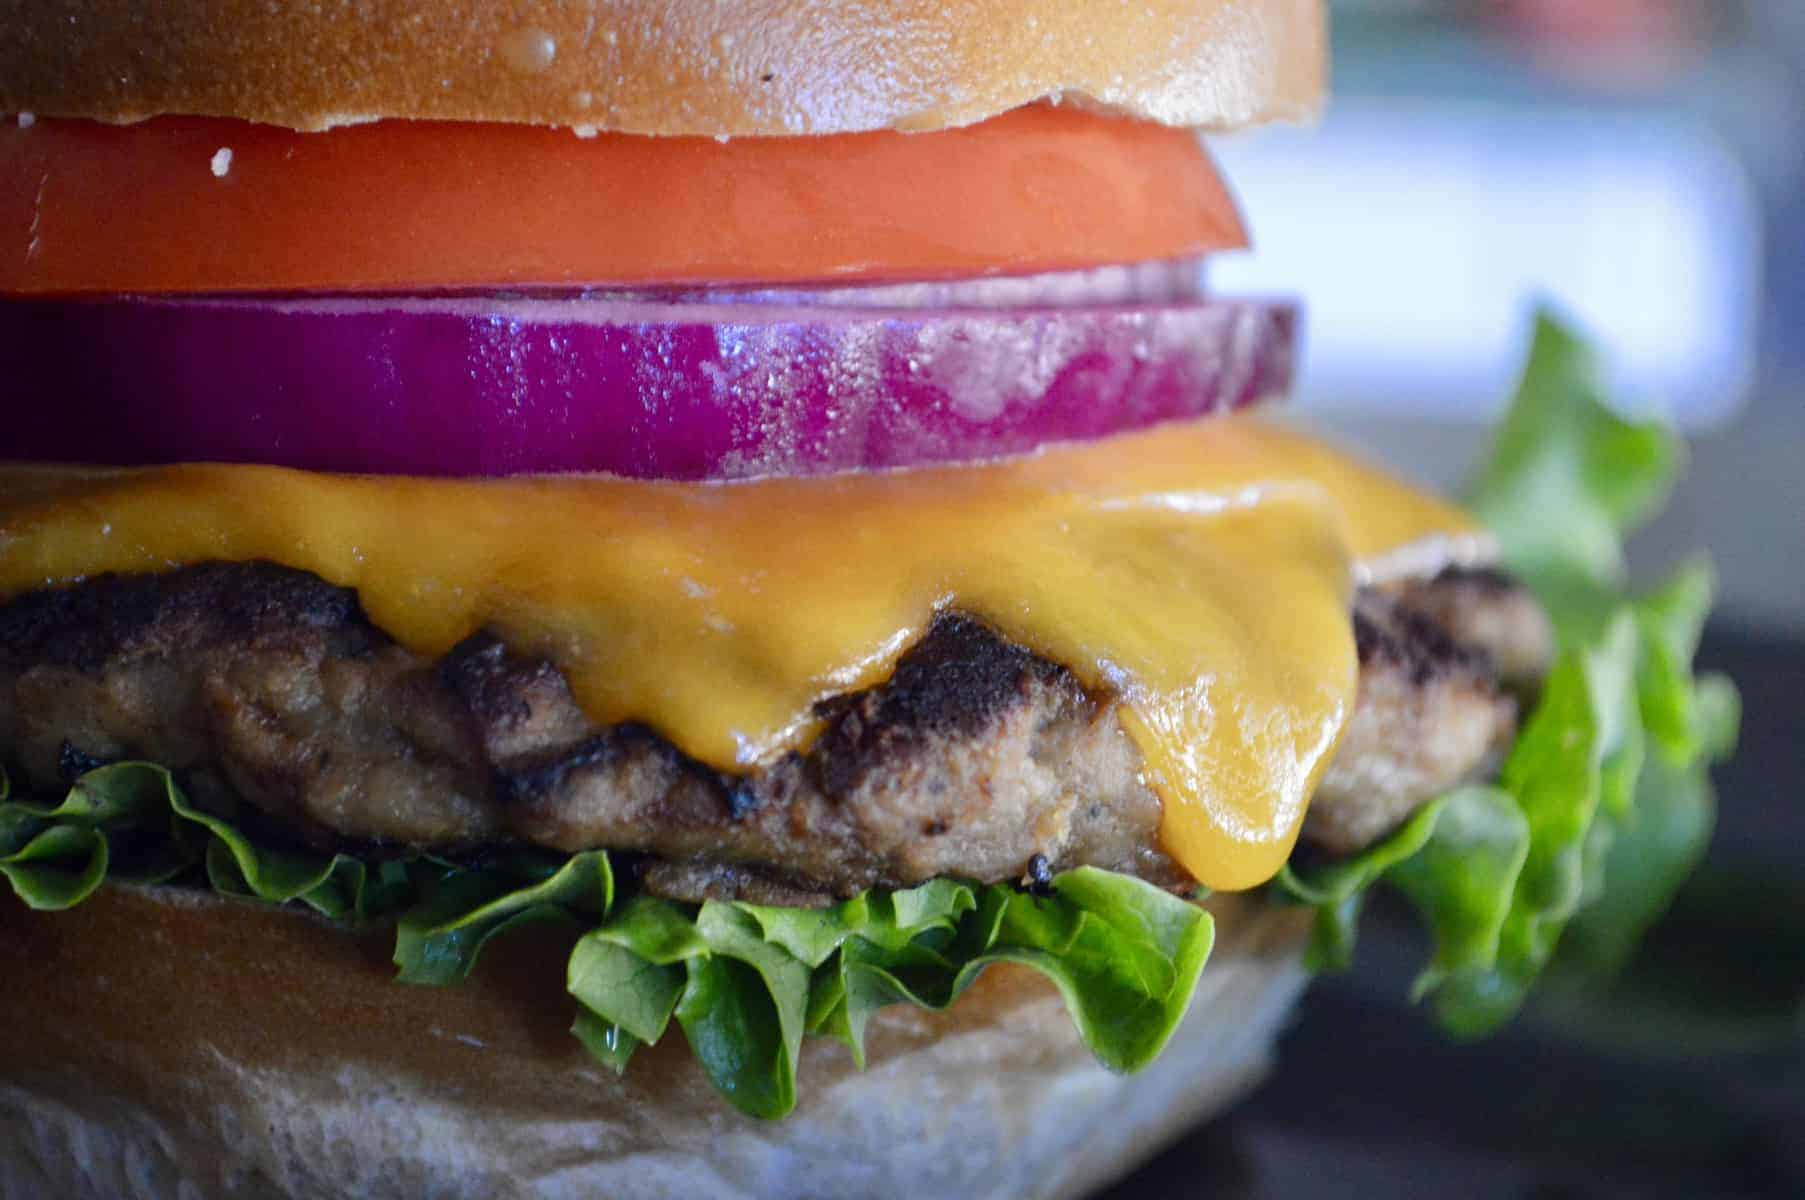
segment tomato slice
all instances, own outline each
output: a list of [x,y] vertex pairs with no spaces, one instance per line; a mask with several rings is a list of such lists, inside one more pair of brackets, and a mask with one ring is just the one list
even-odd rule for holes
[[1036,105],[971,127],[926,134],[884,133],[736,140],[599,135],[516,125],[391,121],[307,134],[224,119],[161,118],[126,127],[50,118],[0,129],[0,293],[35,294],[368,290],[934,278],[1043,271],[1195,255],[1246,244],[1234,200],[1193,134],[1136,121]]

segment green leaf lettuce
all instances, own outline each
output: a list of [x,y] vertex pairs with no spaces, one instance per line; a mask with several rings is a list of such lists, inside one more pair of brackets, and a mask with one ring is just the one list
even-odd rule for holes
[[794,1108],[801,1047],[810,1033],[841,1039],[862,1059],[863,1030],[875,1010],[899,1002],[941,1008],[953,1003],[992,962],[1016,962],[1038,970],[1057,985],[1085,1042],[1106,1066],[1129,1072],[1155,1057],[1187,1008],[1212,943],[1211,917],[1188,902],[1134,879],[1084,867],[1053,878],[1048,896],[940,879],[910,890],[868,892],[827,910],[791,909],[722,902],[689,905],[642,896],[618,898],[610,858],[600,850],[565,856],[523,851],[470,866],[423,856],[377,862],[257,844],[232,818],[194,807],[166,768],[126,761],[81,775],[58,805],[12,801],[0,772],[0,872],[25,903],[46,910],[66,909],[89,897],[106,878],[205,883],[221,893],[273,903],[301,903],[343,920],[394,920],[397,978],[413,984],[451,985],[467,977],[492,939],[529,922],[557,922],[581,930],[567,964],[567,988],[579,1006],[572,1032],[600,1061],[623,1070],[638,1045],[659,1041],[674,1018],[706,1074],[735,1105],[753,1116],[777,1119]]
[[1395,887],[1420,911],[1430,934],[1433,956],[1415,984],[1446,1028],[1459,1035],[1483,1035],[1514,1014],[1565,938],[1598,967],[1620,965],[1699,857],[1712,827],[1708,763],[1727,754],[1734,743],[1738,700],[1727,679],[1693,676],[1692,663],[1714,586],[1708,563],[1690,562],[1653,590],[1637,595],[1627,583],[1623,540],[1663,501],[1684,458],[1677,438],[1659,423],[1626,420],[1603,403],[1596,367],[1583,343],[1550,315],[1539,316],[1528,367],[1472,493],[1473,508],[1498,537],[1505,564],[1541,598],[1555,626],[1558,654],[1494,787],[1465,788],[1426,809],[1393,839],[1314,875],[1289,870],[1278,882],[1281,893],[1318,907],[1317,965],[1345,964],[1361,895],[1375,881]]

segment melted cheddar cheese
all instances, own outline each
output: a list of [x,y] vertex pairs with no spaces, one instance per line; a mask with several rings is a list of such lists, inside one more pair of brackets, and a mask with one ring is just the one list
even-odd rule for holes
[[416,653],[436,657],[486,627],[519,652],[555,662],[595,722],[644,721],[692,756],[723,770],[743,769],[808,744],[819,699],[880,684],[941,608],[966,611],[1121,701],[1121,727],[1143,753],[1147,782],[1162,798],[1164,847],[1205,886],[1245,889],[1269,878],[1289,854],[1309,796],[1351,712],[1357,678],[1348,602],[1358,572],[1431,540],[1476,548],[1479,536],[1459,512],[1281,427],[1239,416],[1165,428],[982,466],[724,484],[647,483],[594,477],[464,480],[327,476],[266,467],[187,466],[122,470],[24,466],[0,468],[0,597],[109,572],[150,572],[211,560],[280,562],[356,590],[371,621]]

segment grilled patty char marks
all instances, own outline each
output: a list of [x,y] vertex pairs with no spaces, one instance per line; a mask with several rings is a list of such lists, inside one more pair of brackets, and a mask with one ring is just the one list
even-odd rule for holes
[[[409,653],[370,625],[352,594],[304,573],[266,564],[213,564],[148,576],[109,577],[23,596],[0,608],[0,743],[32,788],[53,788],[73,764],[138,756],[176,767],[202,804],[240,797],[301,839],[323,847],[375,841],[456,848],[515,839],[568,850],[597,846],[644,853],[647,888],[683,898],[732,895],[788,903],[952,875],[998,882],[1087,863],[1179,888],[1190,881],[1158,848],[1159,800],[1140,781],[1140,754],[1121,730],[1111,698],[1088,693],[1070,674],[959,615],[942,615],[881,687],[822,704],[823,732],[812,747],[744,777],[726,776],[689,759],[645,726],[594,727],[580,711],[556,668],[510,654],[495,638],[479,634],[436,664]],[[1443,787],[1485,769],[1511,733],[1515,711],[1492,684],[1485,653],[1465,648],[1403,600],[1367,591],[1356,602],[1362,669],[1357,713],[1307,821],[1305,836],[1342,851],[1378,836]]]
[[1515,728],[1516,702],[1499,692],[1488,651],[1456,640],[1441,623],[1396,596],[1368,588],[1357,595],[1352,619],[1361,674],[1354,712],[1336,754],[1313,796],[1301,836],[1331,853],[1352,853],[1384,836],[1426,800],[1476,776],[1490,774],[1507,749]]
[[1501,681],[1511,689],[1525,693],[1536,688],[1550,667],[1555,651],[1554,630],[1546,612],[1528,591],[1498,569],[1450,566],[1432,579],[1403,582],[1390,589],[1399,600],[1441,624],[1455,640],[1485,650]]

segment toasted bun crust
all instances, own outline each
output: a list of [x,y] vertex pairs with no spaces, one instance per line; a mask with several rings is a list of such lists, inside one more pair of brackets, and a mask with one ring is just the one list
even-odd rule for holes
[[273,4],[249,0],[0,0],[0,110],[124,122],[168,112],[235,117],[304,129],[382,118],[430,118],[568,125],[643,134],[729,136],[815,134],[887,128],[926,130],[966,124],[1050,96],[1172,124],[1220,128],[1314,115],[1324,86],[1325,32],[1322,0],[860,0],[620,0],[601,6],[569,0],[363,0],[359,3]]
[[1158,1063],[1131,1079],[1103,1072],[1080,1046],[1054,990],[1031,971],[993,968],[947,1015],[890,1008],[871,1023],[869,1070],[858,1072],[841,1046],[812,1042],[805,1049],[798,1111],[781,1123],[742,1118],[711,1090],[676,1031],[617,1077],[587,1058],[567,1031],[572,1003],[562,992],[564,944],[551,935],[502,938],[463,987],[419,990],[391,982],[385,935],[354,936],[297,914],[165,890],[108,889],[71,913],[43,915],[0,901],[0,969],[6,976],[7,1051],[0,1058],[0,1197],[415,1197],[678,1196],[1057,1197],[1083,1195],[1240,1093],[1261,1071],[1274,1031],[1303,980],[1295,959],[1304,913],[1231,897],[1217,901],[1218,941],[1190,1016]]

